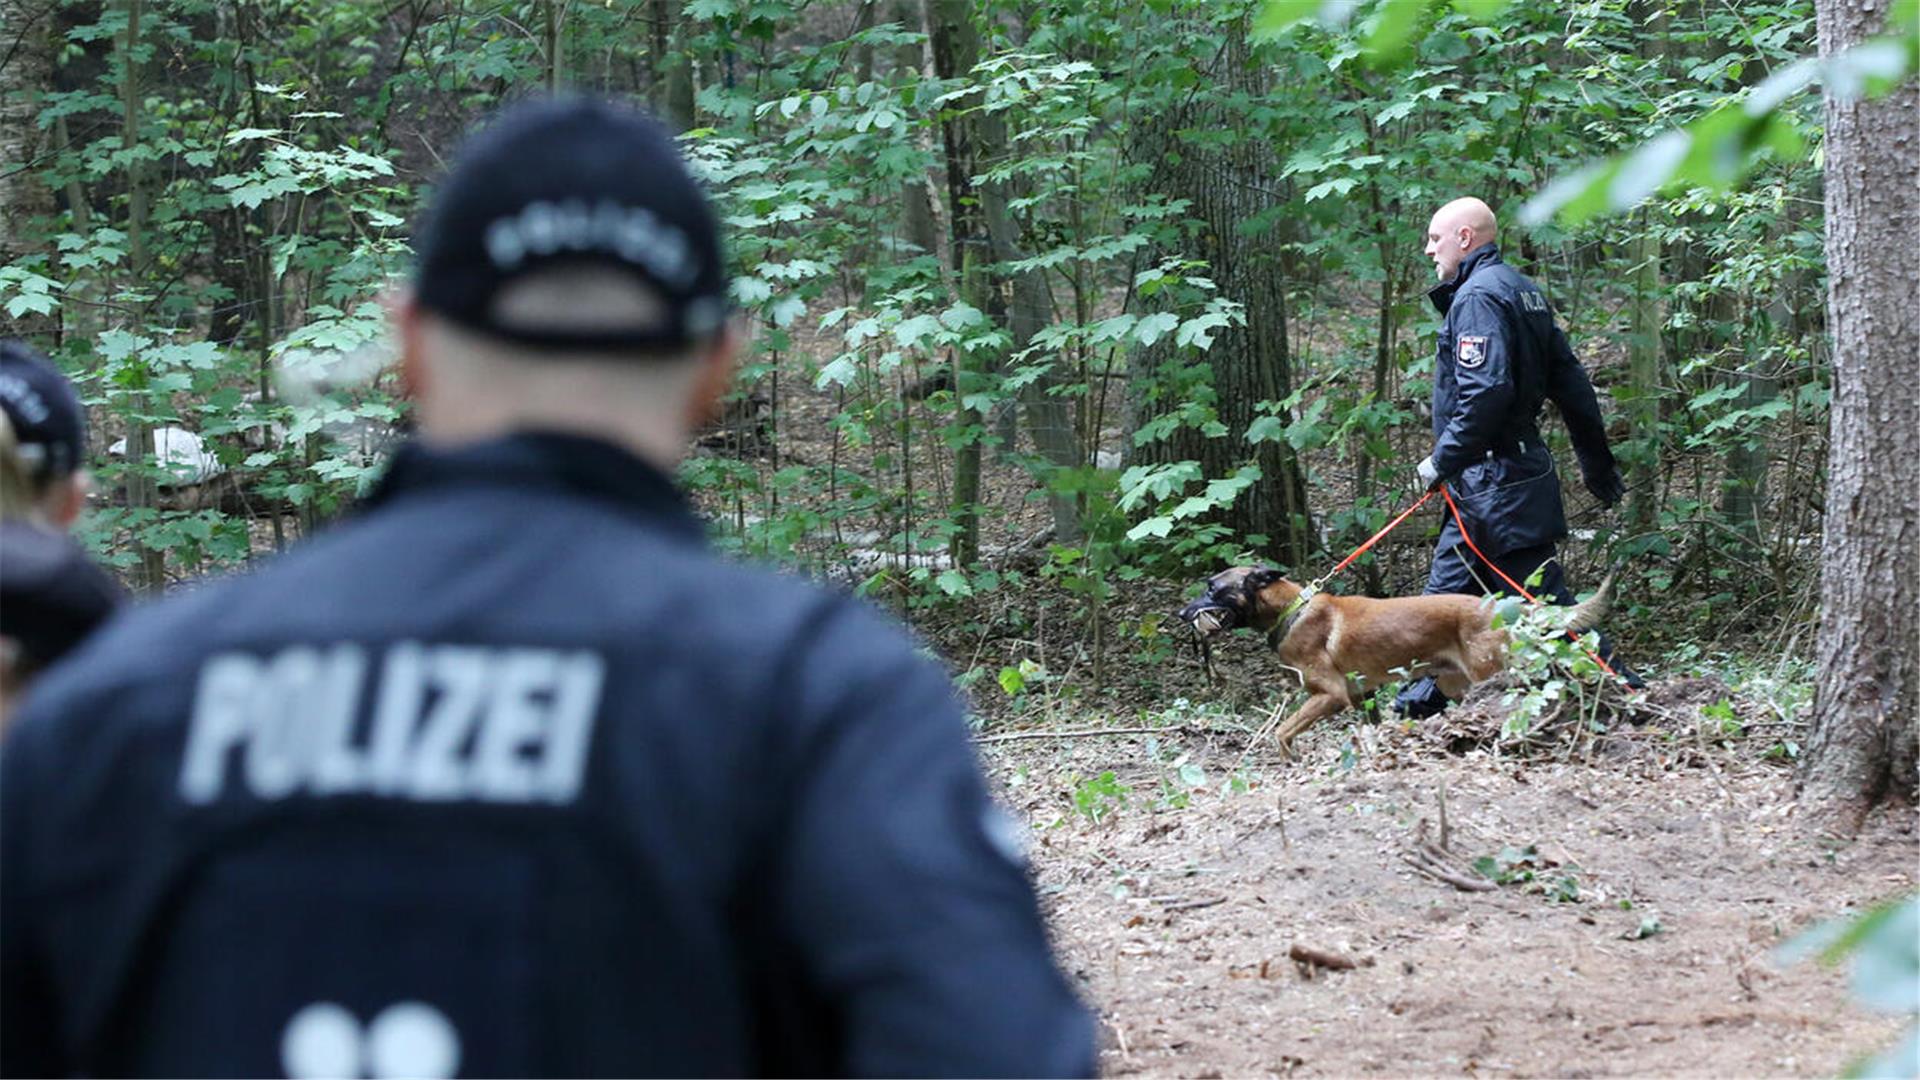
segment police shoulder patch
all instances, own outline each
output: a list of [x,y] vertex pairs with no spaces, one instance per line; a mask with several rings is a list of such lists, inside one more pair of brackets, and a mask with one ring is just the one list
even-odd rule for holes
[[1475,368],[1484,363],[1487,355],[1486,345],[1489,339],[1485,336],[1468,336],[1464,335],[1459,338],[1456,354],[1458,363],[1461,367]]

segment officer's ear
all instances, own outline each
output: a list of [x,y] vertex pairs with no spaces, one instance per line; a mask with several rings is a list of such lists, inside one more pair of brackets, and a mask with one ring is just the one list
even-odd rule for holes
[[731,386],[737,362],[745,342],[745,337],[738,320],[730,319],[713,341],[701,347],[698,357],[693,362],[700,367],[693,380],[687,403],[686,423],[688,430],[697,430],[715,421],[720,415],[723,397]]
[[382,294],[380,301],[388,316],[399,350],[398,370],[403,397],[417,401],[428,388],[431,380],[428,364],[423,360],[423,340],[422,315],[415,296],[410,289],[394,288]]

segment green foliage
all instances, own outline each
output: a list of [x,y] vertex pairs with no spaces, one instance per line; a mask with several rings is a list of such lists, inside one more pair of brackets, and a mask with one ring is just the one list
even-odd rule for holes
[[1628,210],[1655,193],[1684,187],[1724,192],[1746,178],[1757,162],[1770,155],[1788,161],[1805,153],[1806,137],[1786,105],[1811,86],[1822,85],[1829,97],[1840,100],[1881,95],[1909,80],[1920,67],[1920,4],[1905,0],[1890,11],[1885,34],[1823,57],[1806,57],[1783,67],[1744,95],[1727,100],[1688,125],[1663,132],[1626,154],[1598,161],[1556,178],[1522,208],[1521,220],[1534,225],[1555,217],[1574,225],[1600,214]]
[[1070,794],[1074,812],[1093,824],[1101,823],[1126,806],[1131,789],[1117,780],[1115,772],[1108,770],[1091,779],[1076,780]]
[[1822,923],[1780,946],[1775,953],[1776,964],[1791,965],[1813,957],[1830,967],[1852,960],[1851,988],[1856,999],[1876,1011],[1913,1018],[1917,1021],[1895,1045],[1879,1055],[1853,1063],[1845,1074],[1850,1077],[1893,1078],[1920,1075],[1920,895],[1886,901],[1853,918]]
[[1582,899],[1577,875],[1579,868],[1571,865],[1561,866],[1541,855],[1534,845],[1518,848],[1508,845],[1493,855],[1474,859],[1473,868],[1480,875],[1501,885],[1522,885],[1525,891],[1538,893],[1555,902],[1576,903]]
[[[104,448],[136,426],[185,428],[203,438],[223,476],[189,491],[149,448],[95,461],[106,499],[84,524],[87,543],[129,571],[157,551],[176,580],[278,549],[351,506],[382,468],[384,435],[406,421],[376,296],[406,270],[408,225],[463,128],[491,108],[549,83],[668,100],[680,74],[697,97],[683,146],[722,204],[741,311],[754,334],[730,408],[742,416],[681,470],[726,551],[784,562],[935,619],[994,609],[1010,629],[1068,626],[1087,662],[1028,674],[995,658],[977,678],[1031,710],[1106,680],[1101,657],[1114,646],[1163,665],[1175,648],[1162,616],[1112,615],[1122,588],[1152,575],[1186,578],[1262,552],[1273,538],[1235,531],[1233,513],[1280,486],[1266,458],[1280,448],[1304,464],[1317,573],[1402,507],[1406,465],[1424,456],[1433,326],[1419,232],[1432,208],[1457,193],[1480,192],[1504,213],[1508,256],[1543,283],[1614,413],[1651,405],[1651,426],[1618,447],[1645,516],[1601,516],[1570,495],[1578,547],[1635,560],[1626,623],[1641,640],[1773,631],[1807,576],[1821,509],[1828,380],[1819,313],[1825,289],[1817,168],[1788,144],[1786,125],[1817,151],[1819,113],[1797,88],[1861,73],[1855,62],[1795,67],[1813,31],[1808,0],[1664,9],[1653,26],[1627,1],[1445,0],[975,4],[980,62],[937,79],[921,69],[926,36],[888,9],[774,0],[694,0],[653,36],[654,8],[627,2],[567,6],[556,41],[544,41],[516,6],[148,1],[140,40],[127,50],[123,7],[58,3],[54,83],[29,103],[45,145],[25,174],[45,197],[0,264],[0,307],[77,378]],[[950,248],[956,186],[942,187],[949,124],[991,117],[1008,135],[966,182],[1002,191],[1011,256]],[[1646,197],[1635,217],[1604,226],[1565,215],[1517,230],[1510,210],[1556,177],[1609,154],[1623,163],[1606,190]],[[1582,701],[1578,651],[1543,634],[1515,730]],[[1259,339],[1268,380],[1243,431],[1228,428],[1222,344]],[[1236,232],[1274,239],[1276,256],[1251,276],[1232,274],[1199,199],[1233,199]],[[1355,566],[1355,587],[1383,593],[1417,590],[1426,551],[1388,545]],[[1068,413],[1073,461],[1049,460],[1021,424],[1044,401]],[[1175,193],[1166,176],[1187,155],[1224,148],[1217,191]],[[1010,286],[1023,273],[1045,285],[1038,330],[1015,341]],[[990,482],[964,504],[955,491],[958,460],[980,453]],[[1652,337],[1661,357],[1644,386],[1615,359]],[[1783,676],[1760,698],[1795,716],[1806,681]],[[1066,506],[1079,528],[1028,544],[1039,518]],[[1248,296],[1246,281],[1269,282],[1285,303],[1285,327]],[[983,539],[977,558],[954,566],[951,542],[974,521]],[[1066,619],[1026,599],[1042,581],[1066,596]],[[1624,154],[1669,130],[1718,133],[1708,138]],[[139,63],[134,130],[123,130],[129,55]],[[910,195],[930,193],[931,233],[909,226]],[[1743,191],[1716,188],[1730,161],[1749,170]],[[1783,757],[1798,752],[1788,727],[1767,733]],[[1654,183],[1666,157],[1684,182]],[[1546,431],[1568,474],[1564,434]],[[1649,249],[1659,274],[1635,284]]]
[[1502,727],[1502,739],[1518,742],[1569,710],[1592,730],[1601,730],[1595,715],[1598,699],[1592,690],[1604,679],[1610,679],[1594,655],[1598,647],[1598,634],[1589,631],[1577,641],[1568,637],[1565,629],[1572,610],[1545,604],[1529,605],[1518,597],[1504,596],[1493,602],[1492,626],[1509,630],[1507,671],[1513,685],[1501,698],[1507,715]]

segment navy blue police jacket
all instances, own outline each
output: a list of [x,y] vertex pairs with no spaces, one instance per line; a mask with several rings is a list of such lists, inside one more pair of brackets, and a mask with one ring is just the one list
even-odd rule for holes
[[[1608,475],[1615,468],[1596,394],[1538,286],[1504,262],[1497,247],[1487,244],[1464,259],[1454,278],[1429,290],[1428,297],[1443,317],[1435,360],[1432,419],[1435,444],[1431,457],[1438,474],[1448,482],[1476,543],[1488,557],[1555,542],[1567,536],[1567,525],[1555,462],[1539,435],[1538,418],[1543,401],[1553,401],[1567,426],[1583,474]],[[1460,542],[1457,526],[1448,514],[1437,547],[1447,551]]]
[[36,685],[0,753],[1,1057],[8,1075],[1051,1075],[1094,1070],[1092,1023],[1054,965],[1017,843],[987,796],[949,680],[891,621],[857,601],[717,557],[669,479],[607,443],[528,433],[452,451],[403,448],[367,513],[269,565],[130,614]]

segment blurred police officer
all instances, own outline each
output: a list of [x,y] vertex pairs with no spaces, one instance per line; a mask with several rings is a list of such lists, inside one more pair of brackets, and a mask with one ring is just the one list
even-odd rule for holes
[[727,384],[737,348],[713,213],[661,127],[622,106],[567,99],[520,105],[473,139],[435,197],[419,243],[415,291],[395,305],[405,374],[416,394],[420,440],[399,451],[367,514],[255,573],[129,615],[36,687],[4,752],[4,1052],[8,1072],[163,1075],[1062,1074],[1093,1069],[1091,1022],[1056,970],[1010,829],[988,801],[948,679],[888,620],[860,603],[715,557],[667,472]]
[[[1498,246],[1496,217],[1484,201],[1467,196],[1445,204],[1430,220],[1425,249],[1441,281],[1427,295],[1443,318],[1437,346],[1432,403],[1433,450],[1416,468],[1421,489],[1448,484],[1478,550],[1513,579],[1524,584],[1537,570],[1542,576],[1533,594],[1558,605],[1575,602],[1556,555],[1556,543],[1569,534],[1554,460],[1539,434],[1538,417],[1543,401],[1553,401],[1566,424],[1586,488],[1607,507],[1616,504],[1626,491],[1607,441],[1603,418],[1590,380],[1573,353],[1539,287],[1503,262]],[[1479,594],[1508,587],[1464,542],[1450,512],[1438,539],[1425,592]],[[1448,703],[1432,678],[1422,677],[1402,688],[1395,703],[1402,712],[1418,718],[1438,712]]]
[[125,597],[118,585],[65,533],[83,509],[88,489],[85,414],[69,382],[44,358],[20,341],[0,338],[0,729],[22,690],[33,677],[67,654],[111,615]]
[[43,524],[59,530],[70,529],[83,510],[91,487],[91,473],[85,468],[87,446],[85,413],[69,381],[47,360],[19,339],[0,338],[0,409],[12,427],[15,458],[21,466],[27,489],[25,498],[29,515]]

